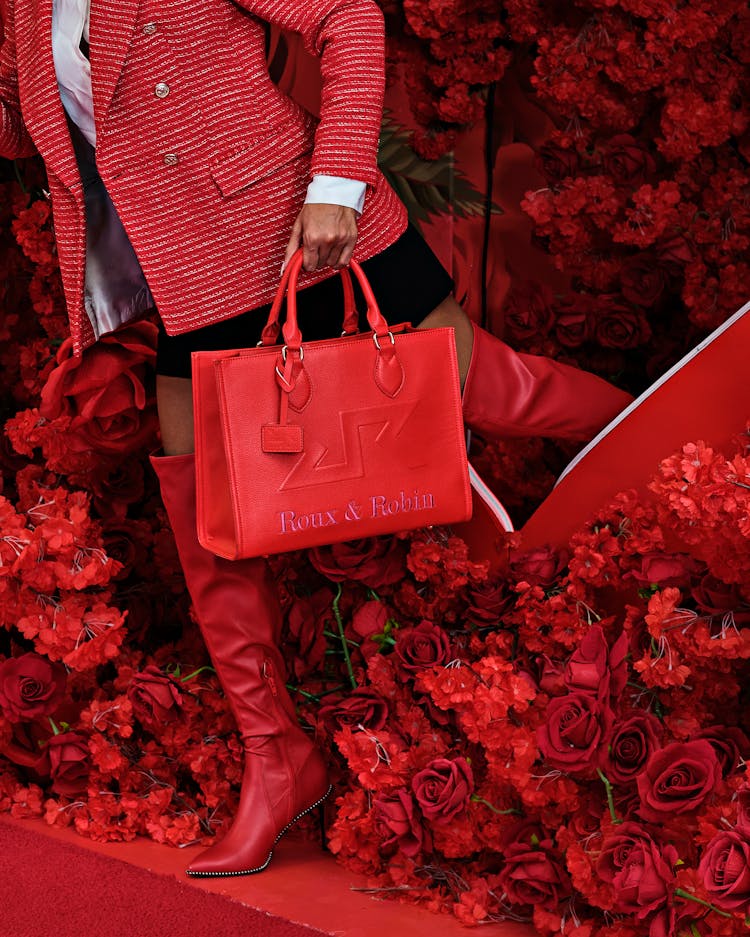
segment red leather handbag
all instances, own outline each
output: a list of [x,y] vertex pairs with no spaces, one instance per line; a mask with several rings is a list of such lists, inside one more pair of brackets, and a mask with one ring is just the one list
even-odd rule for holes
[[[296,291],[302,260],[301,249],[287,266],[258,347],[217,352],[194,352],[192,358],[197,480],[198,538],[205,548],[224,558],[237,559],[466,520],[472,512],[454,335],[452,328],[416,329],[406,324],[390,327],[379,310],[367,278],[356,262],[350,263],[367,300],[370,332],[356,334],[356,313],[348,270],[344,272],[346,330],[341,338],[303,343],[297,320]],[[279,313],[287,285],[287,317],[283,327],[283,347],[276,345]]]

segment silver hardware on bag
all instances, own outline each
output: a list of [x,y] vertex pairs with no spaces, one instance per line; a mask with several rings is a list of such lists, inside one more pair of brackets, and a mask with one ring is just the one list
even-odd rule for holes
[[[373,339],[376,347],[380,352],[381,346],[378,340],[378,337],[376,333],[373,333]],[[393,333],[389,330],[387,333],[390,338],[391,345],[395,345],[395,339]]]
[[[282,348],[281,355],[282,355],[282,359],[286,364],[287,356],[287,345],[285,344]],[[299,357],[300,361],[304,361],[304,349],[301,345],[298,350],[299,352]]]

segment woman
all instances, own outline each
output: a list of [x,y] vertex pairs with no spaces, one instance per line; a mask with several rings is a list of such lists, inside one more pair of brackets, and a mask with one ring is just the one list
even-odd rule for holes
[[[4,0],[4,41],[0,55],[0,155],[11,158],[41,153],[47,168],[62,275],[75,350],[79,355],[102,334],[156,306],[161,322],[157,366],[157,395],[164,454],[152,458],[201,630],[239,726],[247,754],[239,809],[229,834],[191,863],[190,875],[235,875],[258,871],[268,864],[275,843],[292,822],[322,802],[330,790],[323,760],[297,723],[278,649],[282,615],[264,560],[226,562],[200,548],[195,531],[193,436],[189,355],[193,349],[251,346],[257,339],[283,263],[302,242],[305,274],[299,312],[306,339],[339,334],[341,304],[333,272],[355,256],[364,266],[384,310],[407,310],[415,324],[455,328],[467,425],[486,436],[546,435],[587,440],[629,402],[629,396],[591,375],[538,357],[518,355],[470,322],[451,294],[451,280],[407,222],[404,208],[376,168],[384,80],[383,21],[375,0],[92,0]],[[308,49],[320,56],[323,84],[319,123],[272,85],[265,65],[263,20],[301,33]]]

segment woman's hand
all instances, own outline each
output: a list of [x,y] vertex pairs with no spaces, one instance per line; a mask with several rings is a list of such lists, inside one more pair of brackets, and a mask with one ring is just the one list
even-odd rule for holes
[[328,266],[338,269],[348,264],[352,256],[358,233],[356,221],[357,215],[354,209],[341,205],[308,203],[304,205],[294,224],[284,259],[285,267],[301,243],[303,248],[303,268],[308,272]]

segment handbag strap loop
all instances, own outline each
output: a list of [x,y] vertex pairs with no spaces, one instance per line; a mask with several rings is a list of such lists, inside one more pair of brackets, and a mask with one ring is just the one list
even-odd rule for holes
[[[261,334],[261,338],[257,345],[262,346],[275,345],[278,339],[280,329],[279,318],[281,309],[289,281],[291,269],[291,262],[285,266],[266,324]],[[348,268],[340,269],[344,298],[344,319],[342,335],[357,334],[359,318],[351,275]]]
[[[284,286],[287,291],[287,317],[282,330],[285,344],[291,352],[299,349],[302,342],[302,335],[298,324],[296,295],[297,283],[303,260],[303,253],[301,247],[293,256],[285,273],[289,278],[285,281],[283,277],[280,289]],[[380,311],[372,289],[366,276],[358,263],[352,259],[350,266],[360,285],[367,304],[367,319],[370,327],[380,340],[385,340],[389,334],[388,324]]]

